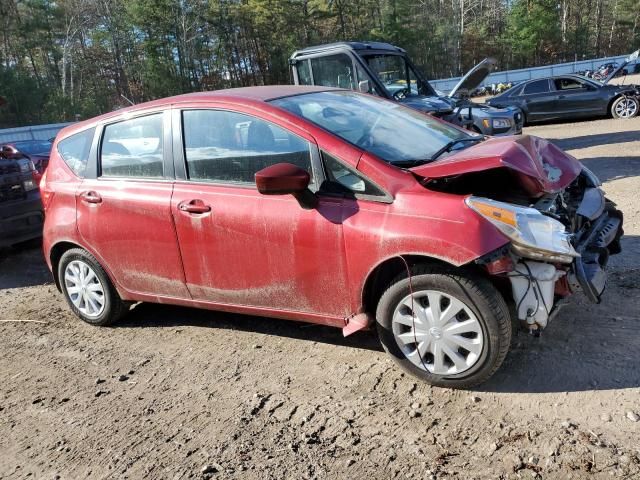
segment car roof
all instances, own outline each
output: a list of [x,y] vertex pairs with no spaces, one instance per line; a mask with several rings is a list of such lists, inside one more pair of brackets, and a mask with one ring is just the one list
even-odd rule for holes
[[243,87],[204,92],[197,92],[168,97],[138,104],[101,115],[66,127],[60,131],[59,136],[61,138],[94,126],[99,123],[125,114],[132,114],[150,109],[190,103],[209,102],[241,103],[245,105],[259,105],[274,99],[311,93],[329,91],[339,91],[344,89],[322,86],[273,85],[275,86],[263,86]]
[[293,53],[292,57],[300,56],[315,53],[319,53],[339,49],[349,49],[358,51],[367,50],[373,50],[386,51],[396,53],[405,53],[406,51],[401,48],[388,43],[371,41],[349,41],[347,42],[338,42],[313,46],[304,48]]

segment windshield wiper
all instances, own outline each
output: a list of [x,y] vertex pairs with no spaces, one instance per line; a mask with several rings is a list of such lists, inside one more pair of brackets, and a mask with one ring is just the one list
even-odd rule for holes
[[390,163],[395,166],[402,168],[409,168],[414,167],[428,163],[432,160],[430,159],[416,159],[414,160],[404,160],[389,162]]
[[466,137],[457,139],[449,142],[444,146],[433,154],[429,160],[434,161],[443,154],[450,151],[455,145],[459,143],[470,142],[479,142],[484,140],[486,138],[483,136],[478,136],[476,137]]

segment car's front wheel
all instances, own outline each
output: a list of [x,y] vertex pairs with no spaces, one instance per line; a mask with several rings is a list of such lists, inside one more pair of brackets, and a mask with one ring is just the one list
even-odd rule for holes
[[410,279],[406,274],[396,279],[383,294],[379,302],[376,314],[378,333],[384,348],[404,370],[433,385],[454,388],[470,388],[487,380],[501,365],[509,349],[511,338],[511,322],[508,308],[502,296],[489,281],[475,274],[440,267],[420,266],[413,269]]
[[637,99],[632,97],[622,96],[614,101],[611,106],[611,114],[613,118],[621,118],[626,119],[636,117],[638,114],[640,105]]
[[61,288],[67,302],[74,313],[83,320],[91,325],[102,326],[111,324],[119,319],[126,313],[128,305],[121,299],[106,273],[96,259],[88,251],[78,248],[68,250],[62,256],[58,265],[58,276]]

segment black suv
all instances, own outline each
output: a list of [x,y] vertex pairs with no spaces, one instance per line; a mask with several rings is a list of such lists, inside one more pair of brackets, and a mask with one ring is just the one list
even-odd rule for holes
[[0,247],[6,247],[22,242],[41,237],[44,218],[42,204],[37,179],[37,172],[32,161],[22,156],[17,157],[9,148],[0,147]]
[[353,89],[399,102],[411,108],[432,114],[447,121],[486,135],[514,135],[522,132],[523,118],[520,108],[515,107],[498,108],[469,101],[470,93],[478,87],[498,63],[492,58],[485,59],[468,72],[448,95],[436,91],[410,60],[404,49],[387,43],[367,42],[342,42],[311,47],[294,52],[290,59],[295,84],[329,86]]

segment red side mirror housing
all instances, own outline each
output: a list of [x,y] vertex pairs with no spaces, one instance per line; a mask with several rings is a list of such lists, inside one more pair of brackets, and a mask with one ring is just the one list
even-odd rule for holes
[[265,168],[259,171],[255,175],[255,180],[259,192],[266,195],[294,194],[299,193],[307,189],[310,181],[310,176],[307,171],[295,165],[287,163],[278,163]]
[[317,200],[316,196],[308,189],[310,181],[310,174],[305,170],[295,165],[287,163],[278,163],[265,168],[255,173],[255,179],[257,188],[260,193],[266,195],[279,195],[292,194],[298,201],[303,208],[309,209],[315,207]]

